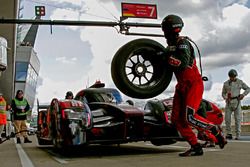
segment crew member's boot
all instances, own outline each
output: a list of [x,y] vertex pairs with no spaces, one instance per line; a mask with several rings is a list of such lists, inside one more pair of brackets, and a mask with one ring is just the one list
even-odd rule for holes
[[180,153],[179,156],[184,156],[182,157],[189,156],[199,156],[203,155],[203,151],[202,146],[198,143],[195,145],[190,147],[192,148],[183,153]]
[[226,139],[231,139],[229,140],[233,139],[232,134],[227,134],[226,137]]
[[32,143],[32,141],[30,141],[26,136],[24,139],[24,143]]
[[222,150],[227,143],[227,140],[224,138],[221,128],[217,126],[214,126],[211,130],[212,134],[215,136],[218,141],[218,143],[217,143]]

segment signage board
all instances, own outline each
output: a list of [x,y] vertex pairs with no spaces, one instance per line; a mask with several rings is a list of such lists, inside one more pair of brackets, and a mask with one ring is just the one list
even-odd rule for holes
[[144,18],[157,19],[157,6],[154,4],[143,4],[127,3],[121,3],[122,15],[122,17],[129,17],[140,18]]

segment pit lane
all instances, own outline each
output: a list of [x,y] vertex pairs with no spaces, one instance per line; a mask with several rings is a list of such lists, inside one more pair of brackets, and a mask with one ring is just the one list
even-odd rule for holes
[[[59,166],[80,167],[118,167],[138,167],[175,166],[200,166],[204,167],[219,166],[236,167],[234,166],[245,167],[249,167],[250,151],[250,137],[248,137],[239,141],[233,140],[229,141],[228,145],[222,150],[217,147],[215,148],[208,148],[204,149],[204,155],[196,157],[179,157],[178,154],[183,151],[189,148],[186,142],[179,142],[173,145],[161,146],[154,146],[148,142],[142,142],[117,145],[94,145],[77,149],[73,149],[63,154],[55,150],[50,146],[37,146],[36,139],[33,135],[32,139],[33,143],[29,144],[21,144],[22,148],[32,163],[36,167],[48,167],[52,166],[55,167]],[[0,155],[0,161],[3,157],[9,153]],[[16,166],[23,166],[19,162]],[[12,144],[9,142],[3,144]],[[15,145],[13,141],[12,145]]]

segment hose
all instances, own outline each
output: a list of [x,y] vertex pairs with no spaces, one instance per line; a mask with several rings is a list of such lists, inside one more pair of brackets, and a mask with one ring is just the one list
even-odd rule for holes
[[5,139],[0,142],[0,144],[1,144],[10,139],[10,138],[14,138],[16,135],[16,134],[24,132],[28,132],[28,130],[23,130],[15,133],[13,133],[9,136],[6,136]]
[[197,50],[199,58],[199,61],[200,71],[203,81],[207,81],[209,79],[205,76],[203,76],[202,72],[203,74],[202,67],[201,56],[200,51],[196,43],[191,39],[187,36],[183,37],[185,38],[189,41],[194,44]]

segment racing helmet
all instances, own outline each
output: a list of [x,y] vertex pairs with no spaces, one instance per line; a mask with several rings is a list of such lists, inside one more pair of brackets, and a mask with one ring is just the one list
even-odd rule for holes
[[161,24],[162,30],[163,32],[174,33],[179,33],[182,29],[184,25],[184,22],[183,21],[179,16],[175,15],[170,15],[166,16],[163,20]]
[[235,69],[231,69],[228,73],[228,76],[231,77],[236,77],[238,75],[236,70]]
[[73,99],[73,93],[70,91],[69,90],[66,94],[66,97],[64,98],[68,99],[69,96],[72,96]]

